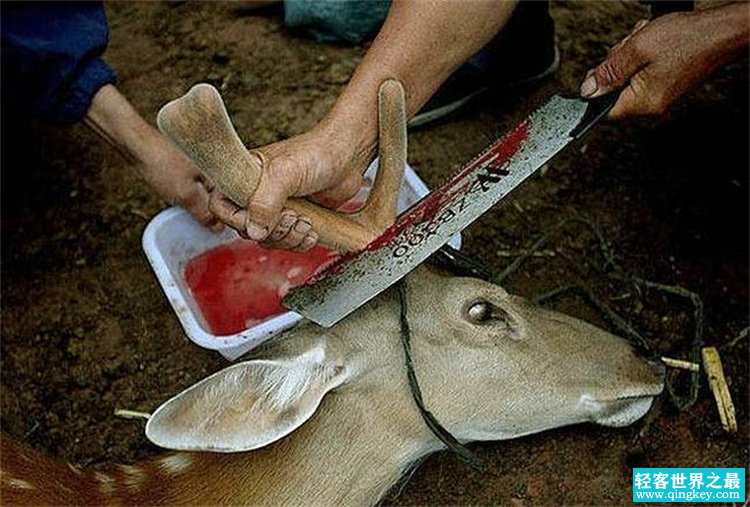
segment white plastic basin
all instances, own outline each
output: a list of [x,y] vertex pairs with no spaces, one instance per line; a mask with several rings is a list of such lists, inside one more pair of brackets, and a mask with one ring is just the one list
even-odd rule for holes
[[[238,240],[237,234],[228,228],[219,235],[203,227],[187,212],[181,208],[173,207],[161,212],[150,221],[143,234],[142,243],[144,251],[162,288],[188,337],[199,346],[217,351],[229,360],[233,360],[277,334],[296,325],[304,319],[301,315],[290,311],[272,317],[238,333],[225,336],[212,334],[184,278],[184,270],[188,261],[217,246]],[[403,211],[429,192],[428,188],[412,169],[407,166],[398,204],[399,212]],[[377,160],[368,169],[365,175],[372,181],[377,169]],[[449,242],[455,249],[460,247],[461,239],[459,234]]]

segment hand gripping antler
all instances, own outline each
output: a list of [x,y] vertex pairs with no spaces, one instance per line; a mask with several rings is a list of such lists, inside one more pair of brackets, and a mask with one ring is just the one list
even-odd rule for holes
[[[198,84],[183,96],[165,105],[157,115],[158,128],[192,159],[213,185],[239,205],[244,206],[254,194],[264,170],[261,159],[245,148],[232,125],[220,95],[214,87],[208,84]],[[394,222],[399,191],[402,183],[407,151],[404,90],[399,81],[391,79],[382,83],[379,90],[379,169],[367,203],[359,212],[347,214],[326,209],[301,198],[289,198],[286,207],[311,219],[314,228],[318,234],[320,243],[340,251],[359,251]]]

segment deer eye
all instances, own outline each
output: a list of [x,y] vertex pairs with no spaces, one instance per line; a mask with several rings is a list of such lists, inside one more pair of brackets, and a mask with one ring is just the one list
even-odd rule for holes
[[505,326],[510,330],[515,329],[514,319],[502,308],[484,299],[479,299],[466,306],[464,311],[465,317],[470,323],[478,325],[491,324],[501,324]]
[[483,300],[479,300],[470,304],[465,310],[465,314],[468,321],[475,324],[482,324],[492,319],[494,306],[490,302]]

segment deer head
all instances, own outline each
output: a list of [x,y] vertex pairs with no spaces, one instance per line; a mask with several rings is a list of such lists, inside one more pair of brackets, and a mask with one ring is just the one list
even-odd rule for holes
[[[409,277],[407,293],[414,359],[427,406],[450,431],[463,441],[507,439],[565,425],[589,421],[609,426],[624,426],[643,416],[662,389],[663,367],[639,357],[629,343],[588,323],[535,306],[493,284],[471,278],[457,278],[423,268]],[[432,440],[419,418],[407,385],[399,334],[397,300],[386,294],[330,330],[307,325],[267,348],[261,358],[234,365],[196,384],[160,407],[148,421],[147,436],[159,445],[175,449],[228,452],[253,450],[283,438],[310,419],[327,393],[335,394],[336,404],[348,404],[348,409],[379,413],[385,427],[406,429],[404,436]]]
[[[157,457],[149,461],[88,473],[50,461],[3,438],[0,490],[6,503],[24,505],[69,504],[166,505],[373,505],[418,458],[442,447],[424,423],[409,392],[399,334],[399,301],[390,290],[328,330],[310,324],[296,329],[264,347],[257,358],[228,367],[170,399],[150,417],[146,431],[151,441],[168,448],[209,452],[181,453]],[[426,405],[448,430],[462,441],[506,439],[586,420],[612,426],[626,425],[643,415],[662,388],[663,368],[638,357],[629,343],[582,321],[531,305],[496,286],[473,278],[458,278],[422,267],[408,277],[406,296],[409,308],[412,354]]]

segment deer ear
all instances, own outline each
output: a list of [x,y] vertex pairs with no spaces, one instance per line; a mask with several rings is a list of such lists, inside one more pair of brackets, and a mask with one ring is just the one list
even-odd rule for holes
[[194,385],[163,404],[151,415],[146,426],[146,436],[155,444],[168,449],[221,452],[241,452],[259,448],[275,442],[298,428],[313,415],[325,394],[346,381],[346,368],[326,360],[322,344],[298,357],[280,361],[256,360],[236,364],[216,373]]

